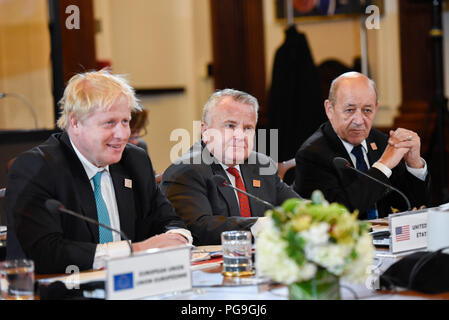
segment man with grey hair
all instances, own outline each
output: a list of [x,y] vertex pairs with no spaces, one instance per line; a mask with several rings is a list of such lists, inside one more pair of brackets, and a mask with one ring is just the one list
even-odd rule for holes
[[213,93],[204,106],[201,128],[201,141],[194,144],[190,150],[171,165],[163,174],[161,188],[192,233],[194,244],[199,245],[219,244],[221,232],[229,230],[251,230],[255,235],[263,226],[264,214],[268,206],[242,193],[225,186],[217,180],[216,176],[222,177],[227,183],[256,196],[274,205],[279,205],[288,198],[298,197],[298,195],[278,177],[277,170],[262,170],[277,167],[272,159],[265,155],[253,151],[254,139],[257,120],[258,104],[257,99],[246,93],[230,88]]
[[119,234],[67,214],[61,214],[45,206],[48,199],[55,199],[68,209],[122,232],[129,238],[134,252],[150,249],[184,245],[192,241],[191,235],[155,182],[152,164],[145,151],[128,143],[130,132],[129,122],[131,117],[131,111],[139,109],[133,90],[123,78],[105,71],[94,71],[76,75],[70,79],[61,102],[61,115],[57,124],[64,132],[54,134],[44,143],[18,156],[8,173],[5,209],[8,219],[7,254],[9,258],[28,258],[34,260],[37,273],[65,273],[68,266],[75,266],[80,270],[103,268],[107,258],[130,255],[130,247]]
[[425,161],[420,157],[420,138],[415,132],[401,128],[389,132],[389,136],[371,127],[378,108],[378,100],[375,83],[364,75],[357,72],[349,72],[341,75],[332,82],[328,99],[324,103],[325,111],[329,121],[321,125],[315,133],[303,143],[296,155],[295,189],[302,197],[309,197],[314,190],[320,189],[328,201],[344,204],[349,210],[359,210],[359,219],[372,219],[385,216],[394,209],[407,210],[406,202],[394,192],[389,194],[389,188],[351,170],[336,168],[333,163],[334,158],[343,157],[358,169],[387,184],[392,185],[405,193],[413,206],[428,205],[430,197],[430,175]]

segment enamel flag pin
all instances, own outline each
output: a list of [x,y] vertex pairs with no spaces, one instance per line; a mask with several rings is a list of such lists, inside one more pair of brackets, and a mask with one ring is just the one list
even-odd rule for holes
[[373,143],[370,143],[370,145],[372,149],[373,150],[375,150],[373,151],[377,150],[377,146],[375,142],[371,142]]
[[132,180],[130,179],[125,178],[125,183],[124,181],[125,187],[132,189]]
[[254,179],[253,182],[253,187],[260,188],[261,184],[260,180],[258,180]]

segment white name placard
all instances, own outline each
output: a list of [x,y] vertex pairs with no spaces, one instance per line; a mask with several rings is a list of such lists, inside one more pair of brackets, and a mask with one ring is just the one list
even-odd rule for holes
[[396,253],[413,250],[424,249],[427,247],[427,219],[428,215],[427,208],[423,210],[405,212],[389,215],[389,223],[391,240],[390,253]]
[[190,266],[190,246],[165,249],[153,249],[128,257],[112,259],[108,260],[106,264],[106,299],[111,300],[122,300],[137,299],[171,292],[186,291],[192,289],[192,280]]

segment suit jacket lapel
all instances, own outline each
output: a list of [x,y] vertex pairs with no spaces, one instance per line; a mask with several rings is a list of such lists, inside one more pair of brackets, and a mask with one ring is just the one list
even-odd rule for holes
[[[368,151],[367,155],[370,166],[371,166],[381,157],[382,153],[378,144],[374,139],[371,134],[370,134],[368,138],[366,139]],[[375,148],[376,150],[373,149],[373,143],[375,144]]]
[[[135,208],[134,195],[132,187],[132,180],[130,176],[126,174],[124,170],[123,166],[120,162],[110,166],[110,171],[114,187],[115,196],[117,203],[120,221],[120,227],[121,231],[125,233],[130,239],[134,238],[135,231],[135,227],[134,223],[135,219]],[[125,186],[125,179],[129,179],[131,182],[131,188],[129,183]]]
[[[245,163],[245,164],[240,165],[240,168],[245,185],[247,193],[254,195],[261,198],[264,198],[263,191],[263,185],[256,189],[253,185],[254,180],[261,180],[257,170],[259,169],[257,165],[249,165]],[[266,209],[264,205],[258,201],[251,197],[248,197],[249,199],[251,214],[254,218],[259,215],[256,213],[263,213]]]
[[[78,202],[81,208],[81,212],[80,213],[89,218],[97,220],[98,218],[96,207],[95,199],[92,186],[80,161],[72,147],[67,133],[63,133],[60,140],[63,142],[66,149],[67,161],[71,171],[75,188],[77,190],[76,195],[78,198]],[[91,223],[86,222],[94,240],[94,242],[99,242],[99,233],[98,226]],[[77,212],[78,208],[67,208]]]
[[331,143],[327,144],[333,148],[334,154],[330,160],[333,161],[333,158],[337,156],[341,156],[343,157],[352,164],[353,163],[350,156],[347,151],[342,142],[331,126],[330,122],[328,122],[324,124],[323,131],[326,137],[330,142]]
[[[227,204],[229,208],[230,217],[231,215],[232,217],[233,213],[238,213],[239,216],[240,214],[240,210],[234,190],[228,187],[218,187],[219,192],[221,193]],[[213,163],[211,166],[213,175],[218,174],[224,177],[228,183],[228,184],[232,185],[226,173],[221,165],[217,163]]]

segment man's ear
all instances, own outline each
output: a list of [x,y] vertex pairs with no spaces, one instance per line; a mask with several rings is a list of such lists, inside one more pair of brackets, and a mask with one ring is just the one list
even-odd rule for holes
[[334,111],[334,107],[328,98],[324,102],[325,111],[327,116],[329,119],[331,118]]
[[74,114],[70,114],[69,117],[69,127],[73,130],[75,131],[79,129],[80,122],[77,118],[72,115]]
[[206,143],[208,142],[209,138],[208,132],[207,131],[208,127],[206,123],[202,122],[201,123],[201,137],[203,142]]

